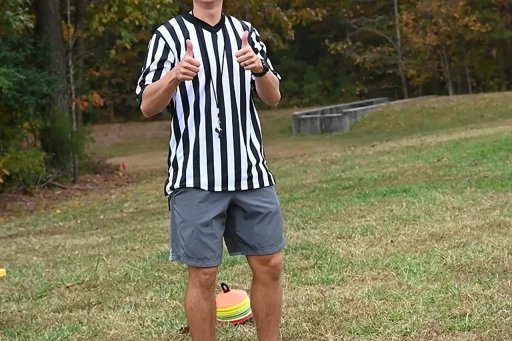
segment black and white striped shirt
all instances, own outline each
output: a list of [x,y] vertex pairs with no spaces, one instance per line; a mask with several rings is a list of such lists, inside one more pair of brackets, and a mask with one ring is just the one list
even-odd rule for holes
[[[253,97],[255,76],[250,71],[246,71],[236,60],[235,53],[241,49],[243,31],[249,31],[249,43],[259,57],[266,60],[271,72],[281,79],[267,56],[267,50],[257,30],[248,22],[223,14],[219,23],[212,26],[187,12],[172,19],[157,29],[149,43],[148,51],[136,91],[137,99],[141,104],[144,88],[162,77],[181,61],[186,52],[186,40],[190,39],[193,44],[194,58],[202,63],[197,77],[190,81],[182,82],[170,101],[171,121],[171,134],[168,161],[169,176],[165,184],[165,195],[169,195],[176,188],[194,187],[210,191],[229,191],[254,189],[275,184],[275,180],[267,165],[264,153],[261,128]],[[216,131],[218,125],[224,131],[220,136]]]

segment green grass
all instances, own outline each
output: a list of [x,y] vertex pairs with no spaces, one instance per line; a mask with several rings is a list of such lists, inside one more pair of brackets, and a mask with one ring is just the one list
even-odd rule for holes
[[[283,211],[288,246],[285,250],[283,340],[508,340],[512,338],[512,160],[512,110],[508,106],[510,94],[428,100],[388,107],[364,120],[350,133],[318,137],[296,137],[288,133],[289,118],[280,112],[265,113],[264,129],[272,168],[278,180],[277,188]],[[45,211],[4,221],[0,228],[0,266],[7,268],[8,276],[0,280],[0,340],[187,340],[178,331],[185,323],[182,300],[185,288],[186,270],[182,265],[167,262],[169,222],[165,199],[161,195],[162,178],[160,174],[122,189],[109,189],[54,203]],[[244,258],[225,256],[218,280],[246,290],[250,287],[250,272]],[[218,340],[256,340],[254,327],[218,327]],[[471,110],[482,101],[488,105]]]

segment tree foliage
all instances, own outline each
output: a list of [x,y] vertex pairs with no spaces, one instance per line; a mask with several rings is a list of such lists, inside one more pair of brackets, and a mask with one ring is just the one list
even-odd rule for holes
[[[283,105],[306,106],[335,103],[378,96],[403,97],[425,95],[452,95],[477,92],[512,90],[512,0],[249,0],[243,1],[225,0],[224,11],[254,23],[268,47],[273,63],[283,77],[282,83]],[[68,162],[69,149],[58,150],[61,145],[76,145],[71,149],[80,151],[82,132],[70,133],[71,112],[77,112],[78,127],[91,123],[141,119],[133,93],[150,37],[156,28],[178,14],[191,9],[192,0],[3,0],[0,4],[0,38],[2,45],[0,52],[0,180],[14,177],[2,160],[18,170],[36,169],[48,171]],[[22,147],[27,149],[26,157],[32,156],[36,163],[41,161],[29,148],[37,148],[44,153],[45,167],[14,167],[20,155],[5,156]]]

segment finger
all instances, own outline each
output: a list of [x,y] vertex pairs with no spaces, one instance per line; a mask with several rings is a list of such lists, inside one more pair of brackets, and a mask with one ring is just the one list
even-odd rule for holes
[[237,62],[240,64],[245,63],[251,60],[254,56],[254,55],[249,54],[245,54],[237,58]]
[[245,54],[253,52],[251,47],[250,46],[247,46],[243,47],[238,51],[237,51],[235,55],[237,58]]
[[242,67],[246,68],[246,69],[251,66],[255,64],[255,62],[254,58],[250,58],[245,61],[241,63]]
[[258,66],[258,61],[252,61],[248,63],[246,64],[248,65],[244,66],[245,71],[246,70],[251,70],[251,71],[256,69]]
[[248,42],[249,33],[248,31],[244,31],[244,32],[242,36],[242,48],[243,48],[249,45]]
[[193,58],[193,42],[192,44],[191,40],[187,40],[186,43],[187,50],[186,51],[186,55]]
[[191,80],[196,77],[197,74],[193,72],[187,71],[183,71],[181,75],[181,79],[184,80]]
[[195,59],[189,59],[188,62],[190,65],[196,66],[194,67],[199,67],[201,66],[201,62]]
[[185,65],[184,68],[184,70],[188,72],[192,72],[197,74],[199,72],[200,68],[196,66],[192,65]]

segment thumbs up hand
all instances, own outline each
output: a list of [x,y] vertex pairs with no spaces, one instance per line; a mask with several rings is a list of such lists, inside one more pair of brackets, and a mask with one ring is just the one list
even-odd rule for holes
[[199,71],[201,64],[198,60],[194,59],[193,50],[193,44],[190,40],[186,40],[186,53],[182,60],[176,67],[176,71],[177,77],[180,82],[193,80],[197,75]]
[[257,55],[254,52],[248,41],[249,36],[249,32],[246,30],[242,36],[242,46],[240,50],[235,54],[238,63],[246,70],[251,71],[255,73],[259,73],[263,71],[263,66],[261,61]]

